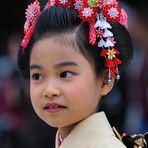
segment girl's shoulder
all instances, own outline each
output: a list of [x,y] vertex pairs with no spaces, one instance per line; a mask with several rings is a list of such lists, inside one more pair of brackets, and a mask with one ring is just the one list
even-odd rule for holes
[[147,132],[143,134],[137,134],[129,135],[125,133],[124,132],[121,136],[118,131],[113,127],[113,130],[117,138],[128,148],[148,148],[148,132]]

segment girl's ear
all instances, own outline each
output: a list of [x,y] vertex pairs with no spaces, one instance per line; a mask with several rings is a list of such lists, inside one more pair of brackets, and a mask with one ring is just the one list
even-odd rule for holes
[[101,82],[102,81],[100,92],[101,95],[104,96],[108,94],[112,89],[114,87],[115,79],[114,80],[113,78],[111,82],[108,82],[108,70],[105,70],[103,73],[102,78]]

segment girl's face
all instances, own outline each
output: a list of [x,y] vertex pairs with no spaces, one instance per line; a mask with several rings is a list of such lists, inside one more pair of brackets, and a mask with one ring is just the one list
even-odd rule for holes
[[69,45],[64,45],[59,42],[52,39],[44,38],[35,44],[32,50],[30,62],[30,91],[32,104],[35,111],[41,119],[51,126],[56,127],[62,130],[63,129],[69,131],[79,122],[94,113],[97,112],[98,104],[102,95],[105,95],[109,90],[102,77],[96,78],[94,71],[91,65],[80,52],[73,47]]

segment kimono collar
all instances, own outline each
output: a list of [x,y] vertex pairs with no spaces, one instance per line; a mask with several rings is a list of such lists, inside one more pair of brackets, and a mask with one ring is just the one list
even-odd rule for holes
[[[114,132],[113,132],[111,127],[108,121],[104,112],[99,112],[101,113],[96,113],[90,116],[78,124],[64,140],[65,141],[61,144],[60,148],[78,148],[87,147],[89,145],[90,141],[95,143],[97,138],[98,141],[110,136],[115,136]],[[58,148],[58,134],[57,132],[56,141],[56,148]]]

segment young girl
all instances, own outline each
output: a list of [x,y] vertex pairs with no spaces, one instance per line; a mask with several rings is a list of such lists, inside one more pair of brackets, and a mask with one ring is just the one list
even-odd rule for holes
[[130,36],[125,27],[127,26],[126,22],[127,16],[123,9],[119,7],[116,0],[104,0],[100,1],[92,0],[49,0],[41,13],[39,3],[37,0],[29,6],[26,13],[26,21],[24,29],[25,35],[18,54],[18,67],[22,77],[29,84],[31,101],[34,109],[38,116],[49,125],[53,127],[57,127],[58,131],[56,137],[56,148],[123,148],[125,147],[116,137],[104,113],[98,111],[100,99],[109,93],[113,87],[116,79],[120,79],[119,72],[132,56],[132,45]]

